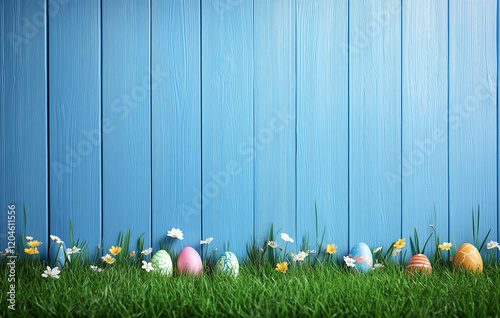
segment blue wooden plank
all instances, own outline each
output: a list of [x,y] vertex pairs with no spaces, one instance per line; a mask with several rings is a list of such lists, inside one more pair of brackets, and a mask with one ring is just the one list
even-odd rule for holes
[[96,251],[101,238],[101,152],[100,141],[101,119],[101,66],[100,61],[101,47],[100,2],[84,0],[67,2],[63,4],[55,0],[49,0],[49,6],[53,8],[58,7],[58,12],[49,15],[49,129],[50,179],[50,234],[59,236],[64,242],[70,242],[70,219],[72,220],[74,237],[89,242],[91,252]]
[[349,40],[350,68],[349,80],[350,120],[350,161],[349,174],[350,230],[349,241],[351,245],[363,241],[371,247],[383,246],[388,247],[391,242],[398,239],[401,234],[401,194],[400,177],[391,177],[393,170],[401,165],[401,10],[400,1],[364,1],[354,0],[350,2]]
[[298,240],[302,241],[306,234],[310,235],[311,249],[317,249],[315,237],[316,229],[314,206],[316,201],[318,206],[319,240],[325,228],[325,244],[336,243],[339,255],[348,254],[348,73],[348,56],[345,51],[345,45],[348,41],[348,1],[331,1],[323,0],[317,1],[299,0],[297,8],[297,187],[297,216]]
[[[441,239],[448,240],[448,140],[447,136],[448,94],[447,86],[448,76],[448,8],[447,1],[439,0],[413,1],[406,0],[403,4],[403,35],[402,94],[403,98],[402,111],[402,170],[398,169],[402,182],[402,233],[408,242],[416,227],[421,241],[434,232],[429,224],[433,224]],[[427,255],[434,254],[435,244],[430,244],[426,249]],[[433,212],[436,205],[436,214]]]
[[252,13],[252,1],[211,1],[202,1],[202,167],[202,237],[215,237],[211,246],[218,249],[218,254],[226,249],[228,242],[231,250],[239,257],[244,257],[246,245],[251,241],[253,232],[253,152],[251,138],[253,134],[252,116],[253,112],[252,33],[253,28]]
[[497,46],[496,39],[497,17],[497,2],[489,0],[483,1],[454,1],[449,4],[449,153],[450,239],[459,246],[463,243],[472,241],[471,211],[480,205],[481,210],[480,231],[479,236],[482,240],[490,228],[492,228],[491,237],[497,236],[497,202],[497,142],[496,138],[497,128]]
[[[269,231],[272,223],[276,231],[280,229],[295,239],[295,243],[288,245],[289,251],[293,251],[301,244],[296,235],[296,176],[295,171],[296,133],[296,71],[295,57],[296,1],[263,1],[259,0],[254,3],[254,30],[255,89],[254,93],[255,103],[255,134],[255,238],[261,242],[269,235]],[[281,130],[275,128],[276,122],[284,126]]]
[[[103,72],[102,76],[103,86],[103,234],[105,247],[118,244],[120,232],[131,230],[131,249],[137,249],[138,238],[144,233],[144,248],[150,247],[151,241],[151,178],[150,87],[150,9],[148,1],[135,1],[109,0],[102,3],[102,26],[103,48],[102,54]],[[113,128],[108,131],[104,130],[105,121]]]
[[200,2],[196,0],[185,1],[165,0],[154,0],[152,4],[152,70],[154,87],[152,89],[152,199],[152,237],[153,247],[157,250],[161,241],[165,244],[165,236],[172,227],[179,228],[184,231],[184,239],[179,247],[173,246],[178,250],[183,246],[191,246],[200,252],[201,226],[201,203],[199,199],[201,179],[201,122],[200,35]]
[[[46,33],[46,1],[37,0],[35,1],[0,1],[0,8],[0,149],[0,179],[2,183],[0,190],[0,217],[2,225],[0,232],[0,248],[2,252],[8,247],[9,235],[7,231],[8,217],[12,217],[13,213],[9,213],[8,205],[15,204],[16,243],[22,247],[21,237],[23,232],[44,243],[38,249],[41,257],[45,258],[47,254],[48,238],[48,197],[47,98]],[[24,226],[23,207],[25,203],[27,211],[26,230]]]

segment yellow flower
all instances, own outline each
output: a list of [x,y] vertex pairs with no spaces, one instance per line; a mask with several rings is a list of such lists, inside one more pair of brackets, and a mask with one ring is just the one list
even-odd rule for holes
[[283,273],[286,273],[287,269],[288,271],[288,266],[287,262],[282,262],[284,263],[278,263],[276,269],[274,270],[279,271]]
[[32,255],[35,254],[39,254],[39,252],[36,247],[34,248],[28,248],[30,249],[25,248],[25,253]]
[[405,240],[405,238],[401,238],[403,239],[399,239],[394,245],[394,248],[398,249],[402,248],[406,245]]
[[100,258],[105,262],[109,264],[113,264],[116,260],[117,259],[112,258],[112,256],[108,254],[107,254],[104,256]]
[[131,257],[134,257],[135,255],[135,251],[132,251],[130,254]]
[[290,256],[293,257],[294,255],[294,253],[291,253]]
[[336,244],[330,244],[332,245],[327,245],[327,253],[331,254],[335,254],[337,251],[337,246],[334,245]]
[[113,246],[109,250],[114,256],[115,254],[115,256],[121,252],[122,248],[118,246],[117,247]]
[[36,240],[34,241],[28,242],[28,245],[32,247],[36,247],[41,245],[43,243],[41,242],[40,242]]
[[439,245],[439,248],[442,250],[447,250],[449,251],[452,246],[452,244],[451,243],[443,242],[443,244]]

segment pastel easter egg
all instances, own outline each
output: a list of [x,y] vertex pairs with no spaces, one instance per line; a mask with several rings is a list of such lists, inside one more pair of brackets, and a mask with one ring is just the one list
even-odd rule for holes
[[464,243],[459,249],[454,259],[454,263],[455,267],[459,268],[463,268],[467,270],[472,270],[473,272],[477,272],[482,273],[483,269],[483,265],[482,258],[479,252],[476,247],[468,243]]
[[[62,268],[65,266],[65,254],[66,248],[64,243],[53,243],[51,247],[50,248],[50,257],[49,261],[54,262],[55,266],[59,266],[57,267]],[[68,260],[70,259],[71,255],[68,255]]]
[[153,267],[155,270],[155,272],[158,272],[163,275],[171,276],[173,271],[173,267],[171,258],[169,254],[164,250],[160,250],[151,258],[151,262]]
[[355,267],[353,268],[355,272],[360,273],[366,274],[372,269],[373,259],[372,254],[368,246],[365,243],[361,242],[354,245],[349,254],[349,257],[355,260]]
[[407,268],[408,273],[411,277],[416,272],[421,272],[423,276],[426,273],[432,274],[432,268],[431,264],[429,260],[425,255],[421,254],[417,254],[412,257],[408,263]]
[[216,264],[217,272],[219,274],[230,274],[235,276],[236,277],[238,275],[239,271],[239,264],[236,255],[233,253],[228,251],[223,254],[219,259]]
[[185,247],[181,252],[178,257],[177,262],[177,268],[179,273],[187,273],[197,275],[201,273],[203,268],[202,261],[200,256],[196,250],[191,247]]

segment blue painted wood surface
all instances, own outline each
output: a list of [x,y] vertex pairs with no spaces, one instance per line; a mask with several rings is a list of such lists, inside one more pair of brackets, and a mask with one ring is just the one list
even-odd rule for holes
[[89,1],[85,0],[73,1],[62,4],[55,0],[49,0],[49,6],[58,6],[59,10],[49,17],[48,25],[49,65],[49,114],[50,202],[50,223],[49,228],[50,234],[58,236],[70,246],[70,220],[72,220],[74,238],[84,240],[89,243],[91,253],[97,250],[97,245],[101,240],[102,213],[101,186],[101,145],[100,141],[101,121],[101,46],[100,1]]
[[[48,235],[48,171],[47,119],[46,18],[46,1],[0,1],[0,147],[1,151],[0,156],[0,218],[2,226],[0,233],[0,249],[2,253],[8,245],[7,218],[13,216],[12,212],[8,215],[8,205],[15,205],[16,236],[18,245],[22,246],[21,238],[22,232],[44,243],[38,247],[41,258],[47,257]],[[27,212],[26,230],[24,226],[23,205],[25,204]]]
[[[254,5],[254,93],[255,183],[255,238],[261,242],[268,236],[270,227],[274,223],[274,229],[286,233],[295,240],[294,244],[288,244],[289,251],[294,251],[296,244],[300,243],[296,234],[296,163],[295,159],[296,151],[296,53],[296,1],[273,1],[255,0]],[[275,122],[279,122],[285,127],[279,130],[274,129]],[[279,245],[285,245],[284,241],[277,239]]]
[[[422,249],[428,236],[433,233],[431,223],[442,240],[448,240],[448,142],[447,135],[448,95],[448,2],[440,0],[428,0],[424,1],[404,1],[402,15],[403,44],[402,53],[402,168],[394,169],[394,175],[401,175],[402,189],[402,236],[413,236],[414,229],[417,229]],[[431,255],[435,249],[434,237],[426,248],[426,254]]]
[[218,255],[225,251],[229,242],[229,249],[241,257],[245,254],[246,244],[251,242],[253,235],[253,219],[254,181],[252,137],[253,133],[253,87],[252,32],[254,27],[252,17],[252,1],[215,1],[203,0],[202,8],[202,131],[202,238],[215,237],[210,250],[218,247]]
[[[150,39],[150,12],[149,1],[117,1],[104,1],[102,7],[102,48],[103,122],[103,240],[106,245],[117,245],[121,232],[131,230],[131,250],[137,249],[138,236],[144,233],[144,248],[151,246],[151,166],[150,57],[149,43]],[[104,131],[104,122],[109,123],[109,131]]]
[[165,238],[167,231],[174,227],[183,230],[184,236],[182,243],[173,246],[178,250],[183,246],[191,246],[200,251],[201,227],[201,193],[200,189],[201,179],[201,96],[200,41],[200,1],[154,0],[152,4],[152,119],[152,213],[152,243],[156,251],[159,247],[159,241],[166,245]]
[[364,241],[370,246],[387,246],[401,235],[401,186],[399,177],[391,178],[391,172],[401,164],[401,1],[352,1],[350,3],[349,40],[349,64],[349,136],[350,140],[349,167],[349,199],[350,209],[349,240],[351,245]]
[[[140,1],[5,1],[0,1],[0,151],[0,218],[6,219],[7,203],[16,203],[18,244],[23,231],[22,204],[27,203],[27,234],[45,242],[39,249],[43,258],[50,243],[49,234],[58,235],[69,245],[69,219],[73,220],[74,237],[89,241],[92,253],[104,235],[105,250],[116,244],[120,231],[132,230],[132,247],[144,231],[147,245],[157,249],[171,227],[183,229],[186,238],[175,247],[193,246],[201,252],[199,240],[214,236],[210,249],[222,252],[227,248],[244,258],[246,245],[267,237],[271,223],[297,241],[288,250],[298,249],[307,233],[311,236],[311,249],[315,249],[314,201],[318,204],[319,234],[326,227],[326,243],[336,243],[342,256],[355,242],[364,241],[371,247],[387,246],[402,236],[408,241],[416,226],[421,238],[428,236],[432,222],[442,240],[457,244],[472,242],[471,210],[481,204],[480,239],[492,228],[490,240],[499,240],[498,136],[498,6],[494,0],[451,1],[439,0],[411,1],[327,1],[323,0],[187,1],[162,0]],[[6,248],[6,228],[0,229],[0,249]]]
[[475,209],[477,215],[478,203],[481,209],[481,216],[479,238],[483,239],[490,227],[492,227],[491,238],[497,237],[497,230],[493,225],[498,222],[497,191],[497,141],[494,137],[497,132],[497,47],[496,39],[497,19],[497,1],[458,1],[450,2],[449,16],[449,152],[450,240],[460,247],[463,243],[472,241],[471,210]]
[[298,239],[300,243],[308,233],[310,235],[311,249],[318,249],[316,242],[316,223],[314,207],[317,201],[318,215],[318,242],[325,230],[324,244],[336,244],[339,254],[347,254],[349,250],[348,241],[348,86],[348,57],[346,47],[348,40],[348,1],[317,1],[299,0],[297,8],[297,186],[297,215]]

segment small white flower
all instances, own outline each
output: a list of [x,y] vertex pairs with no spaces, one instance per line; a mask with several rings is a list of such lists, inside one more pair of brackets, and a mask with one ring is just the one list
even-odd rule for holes
[[142,262],[143,264],[142,268],[146,270],[148,272],[154,270],[154,269],[151,262],[147,262],[143,260]]
[[74,253],[79,253],[81,250],[82,249],[75,246],[72,247],[74,248],[70,248],[66,249],[66,250],[67,255],[76,254]]
[[59,244],[62,244],[63,242],[59,237],[52,235],[50,235],[50,238],[54,241]]
[[54,267],[52,270],[48,265],[47,268],[42,275],[42,277],[47,277],[45,278],[51,277],[49,278],[54,278],[58,279],[59,278],[58,274],[60,273],[60,269],[58,267]]
[[280,245],[276,243],[278,242],[273,241],[269,241],[268,244],[268,246],[272,247],[273,249],[278,247]]
[[376,253],[382,250],[382,247],[379,247],[375,249],[373,253]]
[[152,253],[153,249],[151,246],[150,248],[146,249],[141,252],[143,255],[148,255]]
[[6,248],[4,252],[1,253],[3,257],[4,256],[8,254],[12,252],[11,251],[9,248]]
[[402,250],[402,248],[397,248],[393,250],[393,256],[395,256],[399,255],[399,254]]
[[375,270],[381,268],[385,267],[384,266],[383,264],[379,263],[375,263],[373,267]]
[[349,267],[355,267],[355,263],[356,261],[348,256],[344,256],[344,260],[345,264]]
[[281,237],[284,241],[293,243],[294,241],[288,234],[284,233],[283,234],[282,232]]
[[314,254],[318,251],[314,250],[309,250],[305,253],[310,254]]
[[174,237],[174,238],[178,238],[179,240],[183,240],[183,234],[181,230],[180,229],[172,228],[172,230],[168,231],[167,236]]
[[33,237],[29,236],[26,236],[26,240],[29,241],[33,240]]
[[487,249],[492,249],[498,247],[500,250],[500,246],[498,242],[490,241],[491,242],[487,243]]
[[200,242],[200,244],[209,244],[213,241],[213,237],[211,237],[207,238],[207,239],[203,241],[202,239]]
[[99,266],[95,266],[91,265],[90,268],[94,271],[98,272],[102,272],[103,270],[104,269],[97,267]]
[[300,251],[300,252],[295,255],[294,254],[293,261],[304,261],[305,259],[308,255],[309,254],[303,251]]

